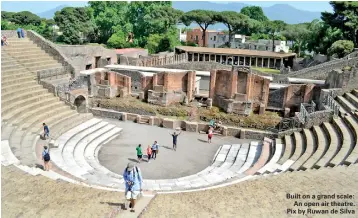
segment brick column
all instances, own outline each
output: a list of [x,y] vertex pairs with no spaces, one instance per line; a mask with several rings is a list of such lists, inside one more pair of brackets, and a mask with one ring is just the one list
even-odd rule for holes
[[214,97],[215,90],[216,76],[217,71],[215,70],[211,70],[210,73],[210,77],[209,92],[209,97],[213,99]]
[[165,72],[164,73],[163,77],[164,75],[164,86],[163,87],[164,91],[168,91],[170,79],[169,81],[169,73]]
[[108,72],[108,75],[109,85],[112,86],[116,85],[117,82],[116,77],[116,73],[114,72]]
[[153,74],[153,90],[155,85],[156,86],[157,85],[158,75],[157,74]]
[[189,103],[192,99],[193,101],[194,92],[195,88],[195,84],[196,72],[194,71],[189,71],[187,74],[187,96]]
[[126,76],[125,78],[125,82],[126,86],[124,87],[127,87],[127,92],[129,96],[131,93],[131,77]]
[[231,95],[227,97],[232,98],[233,98],[235,94],[237,91],[237,85],[238,75],[238,71],[236,70],[232,70],[231,72],[229,86],[230,84],[229,91],[230,89],[230,94],[228,95]]

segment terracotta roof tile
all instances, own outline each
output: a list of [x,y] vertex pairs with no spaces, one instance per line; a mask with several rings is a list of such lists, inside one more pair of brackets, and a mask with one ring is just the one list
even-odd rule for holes
[[255,56],[259,57],[271,57],[282,58],[291,57],[297,55],[294,53],[280,53],[268,51],[261,51],[255,50],[241,49],[221,48],[214,48],[200,47],[182,46],[178,46],[175,48],[186,52],[193,52],[198,53],[196,52],[204,53],[208,54],[209,53],[214,54],[218,54],[239,55]]

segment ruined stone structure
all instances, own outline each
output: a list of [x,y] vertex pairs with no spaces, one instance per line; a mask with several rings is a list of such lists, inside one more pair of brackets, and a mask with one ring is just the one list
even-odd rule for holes
[[244,114],[248,115],[252,111],[262,113],[264,112],[268,102],[269,86],[270,80],[252,73],[242,68],[234,68],[230,71],[224,70],[215,70],[211,71],[210,80],[210,92],[209,97],[213,99],[213,105],[223,108],[226,112],[231,113]]
[[176,102],[188,102],[192,101],[195,93],[195,80],[196,76],[195,71],[190,71],[186,72],[180,72],[176,73],[170,72],[164,72],[155,74],[151,77],[142,77],[142,89],[147,97],[147,101],[150,103],[165,106],[169,105]]
[[78,76],[80,71],[98,68],[100,68],[110,64],[117,64],[117,57],[115,49],[107,49],[102,46],[98,46],[90,45],[92,46],[84,45],[56,45],[57,49],[61,51],[68,59],[69,62],[75,67],[76,75]]
[[87,78],[88,84],[88,92],[90,96],[106,98],[123,97],[131,94],[131,78],[125,75],[102,68],[96,68],[96,69],[81,71],[81,75]]

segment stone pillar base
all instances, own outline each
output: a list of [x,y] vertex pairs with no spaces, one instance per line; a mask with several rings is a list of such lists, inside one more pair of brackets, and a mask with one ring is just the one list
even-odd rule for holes
[[227,127],[223,127],[222,135],[225,136],[229,135],[228,134],[228,128]]
[[285,108],[284,111],[284,118],[289,118],[290,116],[290,108]]
[[122,113],[122,121],[127,121],[127,113]]
[[145,97],[144,92],[140,92],[139,94],[139,98],[140,100],[144,100],[144,95]]
[[241,130],[240,133],[240,139],[245,139],[245,130]]
[[260,104],[259,114],[264,114],[266,108],[264,104]]
[[137,115],[136,118],[136,123],[139,123],[141,119],[141,115]]
[[154,124],[154,117],[150,117],[149,120],[149,125],[153,126]]
[[211,109],[212,107],[212,98],[208,98],[206,102],[207,106],[207,109]]

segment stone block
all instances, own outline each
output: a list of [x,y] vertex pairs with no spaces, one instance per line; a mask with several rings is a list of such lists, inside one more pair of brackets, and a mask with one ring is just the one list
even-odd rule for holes
[[141,115],[137,115],[135,121],[135,122],[139,123],[141,119]]
[[197,122],[193,122],[185,121],[185,130],[189,132],[198,132],[198,124]]
[[241,130],[240,133],[240,139],[245,139],[246,136],[245,135],[246,130],[245,132],[245,130]]
[[265,104],[260,104],[259,113],[260,114],[264,114],[265,110],[266,109]]
[[223,127],[222,135],[225,136],[229,135],[228,134],[228,128],[227,127]]
[[155,121],[154,117],[150,117],[149,120],[149,125],[153,126],[154,125],[154,121]]
[[127,121],[127,113],[122,113],[122,121]]
[[144,100],[145,96],[144,92],[140,92],[139,94],[139,98],[140,100]]
[[175,124],[174,120],[164,118],[163,121],[162,125],[163,125],[164,128],[175,129]]
[[246,101],[247,99],[246,100],[247,96],[246,94],[236,93],[235,94],[234,99],[237,101]]

